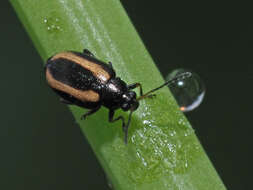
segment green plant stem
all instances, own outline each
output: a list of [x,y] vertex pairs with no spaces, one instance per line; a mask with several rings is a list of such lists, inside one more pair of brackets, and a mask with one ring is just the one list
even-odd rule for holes
[[[221,190],[225,188],[198,141],[191,126],[181,112],[167,88],[163,88],[157,94],[156,98],[143,100],[139,108],[133,115],[129,135],[128,145],[124,145],[121,123],[117,122],[112,124],[108,122],[108,111],[104,108],[84,121],[79,120],[85,110],[74,106],[70,106],[71,110],[99,160],[115,189],[120,190],[161,190],[165,189],[206,190]],[[81,51],[85,48],[91,50],[99,59],[112,62],[118,76],[128,83],[141,82],[145,91],[149,90],[160,85],[163,81],[161,76],[118,0],[11,0],[12,4],[44,61],[55,53],[65,50],[72,50]],[[127,118],[128,114],[118,110],[117,115],[121,114]]]

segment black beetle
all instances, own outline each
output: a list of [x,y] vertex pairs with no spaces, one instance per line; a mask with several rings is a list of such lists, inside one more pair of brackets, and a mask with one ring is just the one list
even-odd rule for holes
[[[109,109],[109,121],[114,122],[118,120],[122,120],[122,127],[125,134],[125,143],[127,143],[128,129],[131,119],[132,114],[139,106],[139,100],[149,97],[154,97],[152,93],[161,88],[182,78],[189,77],[191,73],[185,73],[181,74],[176,78],[166,82],[162,85],[144,94],[143,93],[141,83],[136,83],[128,85],[118,77],[117,78],[111,62],[107,64],[95,58],[95,57],[91,52],[86,49],[84,49],[82,53],[71,51],[61,52],[49,58],[45,67],[46,78],[49,85],[60,97],[61,102],[68,104],[73,104],[82,107],[91,109],[81,117],[84,119],[88,116],[96,112],[102,105]],[[130,110],[128,121],[125,123],[124,117],[120,116],[113,119],[115,110],[120,108],[124,111]],[[140,95],[137,99],[135,92],[131,90],[137,87],[139,87]]]

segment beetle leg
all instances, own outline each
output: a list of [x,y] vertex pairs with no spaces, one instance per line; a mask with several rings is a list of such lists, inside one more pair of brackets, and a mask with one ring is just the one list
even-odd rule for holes
[[120,116],[116,118],[113,118],[114,116],[115,111],[113,110],[109,110],[109,122],[114,122],[120,120],[122,120],[122,128],[125,133],[125,121],[123,116]]
[[98,112],[98,109],[102,106],[99,106],[95,108],[91,110],[90,110],[83,115],[81,116],[81,120],[84,120],[87,116],[92,114],[96,112],[97,110]]
[[113,69],[112,62],[108,62],[110,68]]
[[109,120],[110,122],[114,122],[118,120],[122,120],[122,127],[123,131],[125,134],[124,140],[125,144],[127,144],[128,134],[128,130],[131,119],[132,111],[130,113],[129,118],[127,124],[125,124],[125,120],[124,120],[123,116],[120,116],[116,118],[113,118],[115,112],[113,111],[115,110],[109,110]]
[[94,54],[91,53],[88,49],[84,49],[83,52],[83,54],[87,55],[91,57],[95,57]]
[[73,103],[61,97],[60,99],[59,99],[61,103],[68,104],[70,105],[73,104]]
[[139,87],[140,91],[140,96],[144,95],[143,94],[142,85],[139,83],[133,83],[135,84],[131,84],[126,87],[129,89],[133,89]]
[[109,110],[109,122],[114,122],[120,120],[122,120],[122,124],[123,130],[124,131],[125,126],[125,122],[123,116],[120,116],[116,118],[113,118],[114,116],[115,111],[113,110]]

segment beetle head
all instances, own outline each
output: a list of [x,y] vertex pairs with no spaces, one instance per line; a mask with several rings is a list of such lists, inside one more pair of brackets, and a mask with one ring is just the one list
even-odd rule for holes
[[122,99],[123,99],[121,106],[122,110],[127,111],[129,110],[134,111],[139,107],[139,103],[136,98],[136,93],[133,91],[128,91],[122,95]]

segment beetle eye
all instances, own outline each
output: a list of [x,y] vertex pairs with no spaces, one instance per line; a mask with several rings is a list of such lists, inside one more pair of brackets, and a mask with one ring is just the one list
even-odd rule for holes
[[131,92],[130,90],[129,95],[131,98],[132,99],[136,99],[136,93],[132,91]]

